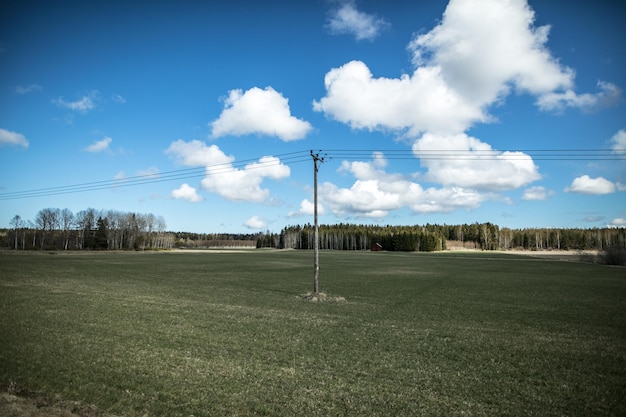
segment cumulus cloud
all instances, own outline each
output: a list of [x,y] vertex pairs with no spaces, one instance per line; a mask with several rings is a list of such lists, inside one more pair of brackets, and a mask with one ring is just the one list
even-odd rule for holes
[[[307,199],[303,199],[300,204],[299,211],[291,212],[286,216],[289,217],[310,216],[314,215],[314,202]],[[318,202],[318,214],[321,215],[325,214],[325,209],[323,205]]]
[[573,90],[569,89],[563,92],[553,92],[547,93],[539,97],[537,101],[537,106],[542,110],[562,112],[566,107],[576,107],[588,111],[594,110],[598,108],[610,106],[618,102],[621,96],[622,91],[615,84],[600,81],[598,84],[599,91],[594,94],[585,93],[583,94],[576,94]]
[[267,222],[258,216],[255,215],[250,218],[244,222],[244,226],[250,229],[258,230],[263,229],[267,227]]
[[228,135],[238,136],[250,134],[257,134],[275,136],[284,141],[291,141],[304,138],[312,129],[311,125],[307,122],[292,116],[287,99],[270,87],[263,89],[254,87],[244,92],[240,89],[232,90],[224,101],[224,109],[218,119],[210,123],[213,138]]
[[81,113],[86,113],[91,110],[95,109],[95,101],[100,93],[94,90],[88,94],[77,100],[73,101],[66,101],[62,96],[54,100],[53,99],[53,103],[60,107],[65,108]]
[[[613,103],[621,96],[621,90],[612,83],[598,81],[599,92],[592,94],[580,94],[574,91],[575,72],[552,55],[547,46],[550,26],[536,26],[534,13],[525,0],[451,0],[440,22],[430,31],[416,35],[407,46],[415,69],[411,73],[392,78],[376,77],[364,62],[353,61],[332,69],[325,76],[326,95],[313,103],[313,109],[355,129],[391,131],[413,141],[413,152],[428,173],[422,178],[445,187],[429,191],[437,198],[446,191],[448,196],[465,195],[454,190],[471,191],[466,198],[461,198],[461,206],[476,206],[491,193],[525,187],[542,177],[530,155],[520,152],[497,151],[479,139],[468,136],[466,131],[475,124],[495,121],[488,109],[503,103],[512,92],[536,96],[536,105],[542,110],[557,111],[571,106],[588,110]],[[386,195],[371,176],[360,180],[352,188],[338,190],[345,200],[359,201],[357,194],[365,201],[377,201],[369,211],[366,204],[356,204],[367,212],[380,214],[394,205],[395,194]],[[528,189],[525,198],[548,197],[537,189]],[[413,187],[414,195],[425,196],[427,191]],[[426,206],[414,203],[410,206],[424,211]],[[446,157],[442,152],[456,151],[457,155]],[[439,199],[435,198],[436,204],[427,207],[439,207]],[[487,194],[477,197],[477,190]],[[440,208],[447,211],[450,204]]]
[[85,151],[93,153],[101,152],[109,150],[109,146],[112,141],[113,140],[109,137],[104,137],[102,140],[94,142],[93,144],[85,148]]
[[591,178],[587,175],[583,175],[583,176],[575,178],[570,186],[565,189],[566,192],[569,192],[583,194],[590,194],[595,195],[610,194],[615,192],[617,188],[612,182],[602,177],[595,178]]
[[327,27],[331,34],[337,35],[346,34],[355,36],[356,40],[372,40],[376,38],[382,30],[390,26],[384,19],[357,10],[355,3],[351,1],[343,4],[338,8],[330,12]]
[[430,181],[449,186],[456,186],[493,191],[501,191],[519,188],[541,178],[537,167],[530,156],[522,152],[500,151],[495,150],[489,145],[463,133],[455,135],[440,135],[427,133],[414,142],[413,149],[414,154],[421,159],[421,164],[428,169],[426,177]]
[[196,203],[202,201],[203,199],[199,194],[198,196],[196,189],[190,186],[186,183],[183,183],[179,188],[172,191],[171,196],[176,199],[183,199],[188,201],[192,203]]
[[204,189],[208,191],[217,193],[228,200],[235,201],[263,202],[269,198],[270,194],[269,189],[260,188],[265,177],[276,180],[288,177],[290,174],[290,168],[282,163],[275,157],[267,156],[261,158],[258,163],[252,163],[247,165],[242,169],[233,169],[229,172],[220,174],[212,174],[210,168],[207,168],[207,176],[203,179],[201,183]]
[[443,77],[450,87],[477,106],[489,105],[508,94],[511,86],[520,91],[538,95],[573,87],[574,71],[563,66],[552,56],[546,45],[550,28],[546,26],[534,27],[534,13],[525,0],[504,1],[496,0],[451,0],[446,9],[441,23],[429,32],[415,37],[407,48],[413,53],[413,62],[417,65],[440,66]]
[[[307,215],[313,215],[315,210],[314,209],[314,202],[309,201],[308,199],[304,199],[301,203],[299,212],[302,214]],[[318,203],[318,214],[324,214],[324,208]]]
[[379,180],[356,180],[350,188],[340,188],[329,182],[322,184],[321,191],[323,196],[322,201],[336,215],[340,217],[351,216],[369,218],[382,218],[387,216],[390,211],[406,207],[419,214],[442,212],[449,212],[459,209],[469,209],[478,207],[487,198],[478,192],[457,187],[432,188],[424,189],[420,184],[406,180],[387,182]]
[[179,163],[186,166],[205,167],[205,176],[201,182],[202,187],[207,191],[216,193],[229,200],[234,201],[263,202],[270,197],[270,190],[260,187],[265,178],[276,180],[289,177],[290,173],[290,168],[282,163],[279,158],[271,156],[264,156],[257,162],[246,164],[242,169],[234,165],[234,157],[228,156],[216,145],[207,146],[204,142],[196,140],[188,142],[179,140],[172,143],[165,152]]
[[224,166],[230,169],[232,162],[236,159],[232,156],[227,156],[220,150],[218,146],[214,145],[207,146],[204,142],[198,140],[194,140],[187,142],[182,140],[178,140],[171,143],[169,148],[164,152],[174,158],[177,163],[186,166],[214,166],[212,167]]
[[20,146],[26,149],[29,145],[29,143],[25,137],[25,136],[19,133],[0,128],[0,145],[7,145]]
[[610,142],[611,148],[614,152],[623,155],[626,159],[626,132],[624,129],[620,129],[611,139]]
[[522,199],[525,200],[546,200],[550,196],[554,194],[554,191],[547,189],[542,186],[536,186],[528,188],[524,192]]
[[409,136],[416,136],[425,131],[452,133],[463,131],[476,120],[485,120],[486,116],[480,108],[472,105],[447,85],[441,74],[441,69],[437,67],[419,67],[412,76],[405,75],[399,78],[375,78],[364,62],[352,61],[342,66],[331,70],[325,75],[326,96],[319,100],[313,102],[313,108],[338,121],[348,124],[354,129],[406,131]]
[[[573,89],[574,71],[560,64],[550,53],[546,46],[549,30],[548,26],[534,27],[534,13],[524,0],[502,2],[498,0],[452,0],[447,7],[441,23],[429,32],[417,36],[407,45],[416,68],[412,74],[394,78],[375,78],[364,62],[354,61],[330,70],[325,77],[326,96],[313,104],[314,108],[339,121],[349,124],[354,128],[406,130],[414,137],[426,131],[440,133],[460,133],[476,122],[484,122],[492,120],[486,112],[488,107],[502,101],[513,89],[542,97],[542,107],[551,108],[548,103],[564,101],[550,94],[565,95]],[[603,98],[614,97],[619,91],[612,83],[599,82]],[[578,101],[589,101],[584,94]],[[594,101],[602,101],[599,95]]]
[[491,197],[489,193],[480,193],[475,190],[452,186],[440,188],[432,187],[425,189],[419,184],[400,174],[386,172],[380,167],[384,165],[383,155],[375,155],[373,162],[343,162],[340,170],[348,172],[354,176],[356,180],[350,188],[341,188],[329,182],[321,184],[320,198],[324,205],[334,214],[340,217],[350,216],[376,219],[385,217],[391,211],[406,207],[416,213],[450,212],[459,209],[470,209],[478,207],[485,200]]
[[610,223],[611,226],[616,227],[626,227],[626,218],[614,218]]

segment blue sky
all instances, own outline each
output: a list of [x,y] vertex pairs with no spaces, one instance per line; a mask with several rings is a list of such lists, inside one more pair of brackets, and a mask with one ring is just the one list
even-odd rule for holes
[[68,208],[75,212],[91,207],[164,216],[169,230],[200,232],[251,232],[312,222],[313,166],[310,149],[326,158],[319,171],[320,223],[410,224],[491,222],[506,228],[626,226],[626,105],[623,90],[626,86],[625,10],[613,2],[490,0],[414,1],[362,1],[90,2],[61,0],[53,2],[8,1],[0,7],[0,227],[8,227],[15,214],[32,221],[42,208]]

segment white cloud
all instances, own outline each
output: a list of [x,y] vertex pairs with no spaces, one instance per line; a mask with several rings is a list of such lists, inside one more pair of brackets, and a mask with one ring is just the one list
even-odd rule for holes
[[338,171],[346,171],[354,175],[358,180],[381,180],[387,182],[399,181],[405,178],[399,174],[389,174],[384,169],[387,164],[387,160],[382,152],[375,152],[372,154],[373,162],[355,161],[351,162],[343,161]]
[[[415,66],[413,73],[393,78],[375,77],[364,62],[354,61],[330,70],[325,77],[326,96],[313,102],[313,109],[356,129],[391,131],[414,140],[413,151],[427,171],[424,179],[444,185],[445,189],[480,190],[490,192],[508,190],[526,186],[542,177],[530,155],[520,152],[496,151],[487,144],[464,133],[475,124],[493,121],[489,108],[502,104],[511,91],[534,95],[541,110],[553,110],[572,106],[590,109],[611,103],[621,96],[621,90],[612,83],[598,81],[599,92],[595,94],[579,94],[574,91],[574,71],[560,63],[547,48],[549,26],[535,26],[534,13],[525,0],[450,0],[440,23],[429,32],[416,35],[407,46]],[[350,189],[354,196],[378,196],[373,200],[390,202],[370,183],[359,183]],[[431,153],[457,151],[461,156],[433,158]],[[539,198],[538,189],[528,191],[527,198]],[[486,196],[465,201],[475,203]],[[363,181],[375,180],[374,175]]]
[[0,145],[11,145],[20,146],[26,148],[30,145],[25,136],[19,133],[0,128]]
[[550,196],[554,194],[555,191],[549,190],[542,186],[536,186],[526,189],[522,198],[524,200],[546,200]]
[[352,216],[370,218],[381,218],[387,216],[390,211],[407,207],[416,213],[450,212],[459,209],[470,209],[478,207],[485,200],[492,197],[489,193],[480,193],[472,189],[453,186],[440,188],[431,187],[427,189],[397,173],[388,173],[380,169],[381,155],[376,155],[374,162],[343,162],[340,170],[347,171],[354,175],[356,180],[350,188],[341,188],[329,182],[323,183],[320,190],[320,199],[329,210],[339,217]]
[[109,146],[112,141],[113,140],[109,137],[104,137],[101,141],[97,141],[91,145],[85,148],[86,151],[92,153],[101,152],[109,150]]
[[611,226],[618,227],[626,227],[626,218],[614,218],[610,223]]
[[500,151],[495,150],[489,145],[463,133],[455,135],[441,136],[434,134],[426,133],[413,144],[413,151],[417,157],[421,158],[421,165],[428,169],[426,179],[443,185],[494,191],[499,191],[515,189],[526,185],[541,178],[537,167],[530,156],[522,152]]
[[358,180],[349,188],[340,188],[331,183],[323,183],[321,189],[322,201],[338,217],[350,216],[372,218],[382,218],[388,215],[390,211],[406,207],[417,213],[442,213],[451,212],[458,209],[470,209],[479,207],[482,202],[487,199],[487,195],[481,194],[473,190],[457,187],[431,188],[425,189],[419,184],[407,180],[387,182],[376,180]]
[[258,134],[276,136],[284,141],[291,141],[304,138],[313,128],[309,123],[292,116],[287,99],[270,87],[263,89],[254,87],[244,92],[239,89],[231,90],[225,101],[224,109],[218,119],[210,123],[213,138],[228,135],[238,136],[250,134]]
[[332,10],[330,14],[327,26],[331,34],[339,35],[344,34],[354,35],[357,40],[372,40],[378,36],[381,31],[390,25],[383,19],[357,10],[355,3],[351,1],[341,5],[338,9]]
[[256,229],[254,230],[264,229],[268,226],[267,225],[266,221],[259,217],[255,215],[244,222],[244,226],[250,229]]
[[207,169],[207,176],[203,179],[201,183],[204,189],[211,192],[215,192],[228,200],[235,201],[263,202],[269,198],[270,194],[269,189],[261,188],[261,184],[266,177],[276,180],[289,177],[290,173],[290,168],[280,162],[278,158],[269,156],[265,156],[260,159],[258,163],[254,163],[248,164],[242,169],[233,168],[230,172],[220,173],[213,173],[209,166]]
[[202,187],[207,191],[216,193],[229,200],[234,201],[263,202],[270,197],[270,191],[260,187],[265,178],[277,180],[288,177],[290,173],[290,168],[282,163],[278,158],[271,156],[264,156],[257,162],[249,163],[241,169],[233,165],[234,157],[225,155],[216,145],[207,146],[204,142],[196,140],[188,142],[180,140],[172,143],[165,152],[172,157],[179,163],[188,166],[205,166],[205,176],[201,183]]
[[52,101],[60,107],[66,108],[81,113],[85,113],[95,108],[95,101],[99,95],[98,91],[95,90],[75,101],[66,101],[62,96]]
[[471,189],[467,189],[459,187],[451,187],[437,188],[431,187],[414,196],[415,201],[411,201],[409,206],[415,213],[446,213],[461,209],[471,209],[479,207],[483,201],[491,198],[490,194],[483,194]]
[[574,74],[572,70],[559,64],[546,47],[549,31],[549,26],[534,27],[534,13],[525,0],[502,1],[498,0],[451,0],[446,9],[441,23],[428,33],[417,36],[409,45],[415,65],[428,65],[440,67],[444,78],[450,87],[477,106],[489,105],[508,94],[511,83],[519,90],[535,94],[545,94],[557,89],[567,89],[572,87]]
[[172,191],[171,196],[176,199],[183,199],[193,203],[201,202],[203,199],[200,195],[197,194],[196,189],[190,186],[186,183],[183,183],[179,188]]
[[358,217],[381,218],[387,216],[390,210],[401,208],[400,197],[397,193],[381,191],[377,180],[358,180],[349,188],[340,188],[329,182],[323,183],[320,189],[321,198],[334,214],[340,217],[351,215]]
[[626,159],[626,130],[621,129],[611,138],[610,142],[611,148],[614,152],[623,155]]
[[[300,213],[307,215],[313,215],[315,210],[314,207],[314,202],[309,201],[308,199],[305,199],[301,202],[300,207]],[[323,214],[323,208],[320,207],[319,202],[318,204],[318,214]]]
[[598,84],[600,91],[595,94],[576,94],[573,90],[569,89],[564,92],[550,92],[538,97],[537,104],[540,109],[550,111],[562,111],[567,107],[576,107],[585,110],[593,110],[602,107],[610,106],[616,103],[621,96],[621,89],[611,83],[599,81]]
[[602,177],[594,178],[590,178],[587,174],[574,179],[571,185],[565,189],[566,192],[570,192],[582,194],[591,194],[598,195],[615,193],[616,189],[616,185]]
[[40,91],[44,88],[40,85],[36,84],[31,84],[27,86],[17,86],[14,91],[18,94],[27,94],[33,92]]
[[[475,0],[452,0],[446,9],[441,23],[429,32],[415,37],[408,45],[416,68],[412,75],[404,75],[398,78],[374,78],[368,67],[363,62],[353,61],[328,72],[325,78],[327,96],[314,103],[314,109],[355,128],[405,130],[415,137],[424,132],[451,133],[463,132],[475,122],[485,122],[491,120],[485,109],[503,100],[512,88],[541,97],[546,108],[552,94],[562,95],[573,89],[574,71],[559,64],[546,47],[549,27],[533,27],[534,13],[525,1]],[[605,98],[615,95],[619,89],[609,83],[599,82]],[[600,97],[595,97],[594,102],[601,101]]]
[[452,133],[463,131],[476,120],[487,120],[480,107],[472,105],[446,84],[438,67],[419,67],[412,76],[405,75],[400,78],[374,78],[368,67],[362,61],[352,61],[340,67],[333,69],[325,75],[326,96],[312,103],[314,110],[322,112],[338,121],[348,124],[354,129],[406,131],[409,135],[414,137],[425,131]]
[[170,147],[164,152],[174,158],[177,163],[187,166],[211,166],[215,167],[224,166],[230,170],[231,163],[236,159],[232,156],[227,156],[220,150],[218,146],[214,145],[207,146],[204,142],[197,140],[186,142],[181,139],[171,143]]
[[[299,210],[295,212],[290,212],[287,217],[311,216],[315,215],[314,214],[314,203],[307,199],[303,199],[300,204]],[[325,209],[323,205],[318,202],[318,215],[322,215],[325,214]]]

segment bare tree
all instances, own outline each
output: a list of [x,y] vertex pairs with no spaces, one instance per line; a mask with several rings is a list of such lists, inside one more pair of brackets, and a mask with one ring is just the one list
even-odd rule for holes
[[51,232],[55,230],[58,230],[60,221],[60,210],[53,208],[47,208],[39,211],[37,215],[36,220],[37,224],[42,231],[42,236],[40,244],[41,244],[40,248],[43,249],[45,240],[46,232]]
[[134,224],[136,229],[138,233],[136,240],[135,240],[137,248],[143,250],[145,249],[147,239],[146,236],[148,228],[148,223],[145,215],[139,214],[133,214]]
[[163,249],[167,247],[168,246],[166,242],[166,222],[163,216],[159,216],[156,218],[157,238],[157,248],[159,249]]
[[88,208],[77,213],[75,218],[79,231],[79,236],[78,247],[84,249],[91,238],[91,233],[95,226],[97,215],[97,211],[92,208]]
[[36,216],[35,220],[37,227],[41,230],[40,249],[43,250],[45,242],[46,234],[47,230],[52,230],[52,222],[54,221],[53,209],[47,208],[39,211]]
[[21,227],[22,223],[21,218],[19,215],[15,215],[12,219],[10,224],[14,226],[15,232],[15,244],[14,249],[18,249],[18,236],[19,228]]
[[63,231],[63,246],[64,250],[67,250],[69,246],[69,239],[70,231],[74,224],[74,215],[72,211],[65,207],[60,213],[60,221],[61,227]]

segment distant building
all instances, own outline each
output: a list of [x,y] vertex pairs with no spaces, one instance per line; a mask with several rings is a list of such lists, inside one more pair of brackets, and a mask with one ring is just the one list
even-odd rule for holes
[[379,243],[373,243],[371,247],[371,251],[382,251],[382,245]]

